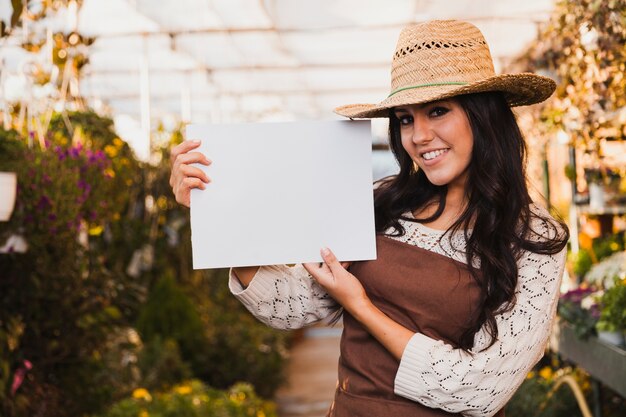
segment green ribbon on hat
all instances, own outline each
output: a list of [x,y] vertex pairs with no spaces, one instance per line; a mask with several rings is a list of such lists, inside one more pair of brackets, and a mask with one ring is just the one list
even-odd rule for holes
[[465,85],[469,83],[461,82],[442,82],[440,83],[430,83],[412,86],[402,87],[395,90],[390,93],[387,98],[388,98],[394,95],[399,92],[410,89],[414,89],[428,87],[436,86],[453,85]]

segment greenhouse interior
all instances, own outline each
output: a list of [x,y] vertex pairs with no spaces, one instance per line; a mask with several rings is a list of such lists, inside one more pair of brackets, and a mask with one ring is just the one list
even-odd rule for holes
[[[370,415],[463,416],[626,417],[626,0],[0,0],[0,417],[258,416],[277,417],[365,416],[356,411],[373,401]],[[483,33],[495,74],[533,73],[557,85],[532,105],[511,108],[527,150],[519,164],[531,202],[568,232],[559,249],[564,255],[553,296],[536,309],[532,296],[544,300],[546,288],[526,288],[546,277],[539,266],[528,273],[519,250],[535,247],[513,226],[478,235],[484,218],[511,217],[466,188],[469,204],[476,204],[476,230],[466,216],[462,226],[478,267],[460,262],[481,290],[481,309],[470,345],[434,340],[387,314],[402,331],[380,336],[324,278],[355,280],[373,303],[393,303],[366,285],[369,262],[386,260],[380,246],[376,255],[366,258],[365,247],[376,250],[375,224],[399,214],[403,173],[427,182],[428,197],[418,196],[405,204],[425,204],[424,211],[451,196],[454,182],[432,186],[428,159],[410,156],[422,121],[435,131],[460,103],[475,149],[479,139],[471,111],[453,95],[385,106],[385,116],[347,116],[338,109],[351,103],[384,103],[442,84],[396,87],[402,28],[420,28],[441,20],[441,28],[468,21]],[[456,357],[474,370],[437,380],[437,362],[411,368],[409,357],[420,336],[434,342],[430,351],[417,359]],[[231,132],[204,164],[190,146],[187,128],[197,125],[202,132]],[[444,64],[429,65],[427,49],[451,50],[466,44],[416,44],[405,50],[425,73],[448,70]],[[375,376],[349,367],[353,359],[374,372],[388,372],[364,346],[380,348],[395,368],[387,386],[381,389]],[[336,240],[360,250],[346,265],[310,246]],[[332,236],[310,219],[316,213],[346,226],[369,225],[363,242],[358,235],[334,230]],[[251,309],[252,295],[264,281],[292,298],[261,301]],[[362,147],[317,141],[326,132],[360,134]],[[510,262],[512,283],[498,284],[498,276],[481,282],[482,271],[502,271]],[[220,173],[241,176],[242,190],[219,188]],[[454,109],[419,118],[434,99]],[[432,213],[418,227],[433,231],[442,212]],[[371,396],[359,398],[360,381],[373,381]],[[536,250],[537,263],[557,258],[554,251]],[[450,161],[448,149],[429,152],[434,161]],[[220,168],[219,152],[231,151],[230,168]],[[201,198],[213,187],[225,204]],[[215,185],[212,180],[188,185],[215,168]],[[522,323],[506,322],[509,311],[524,314]],[[404,411],[376,412],[382,401]],[[473,181],[477,151],[469,163],[467,181]],[[365,179],[365,193],[344,189]],[[289,280],[269,277],[269,271],[288,271]],[[501,353],[508,342],[523,360]],[[498,348],[504,372],[489,360]],[[260,264],[249,284],[242,271]],[[367,334],[366,342],[354,341],[355,327]],[[542,314],[544,338],[533,321]],[[274,177],[282,186],[273,188],[262,181]],[[514,341],[506,327],[521,326]],[[430,253],[433,263],[452,258]],[[281,204],[296,209],[283,218]],[[479,350],[484,333],[494,337]],[[205,264],[201,260],[213,253],[219,258]],[[413,375],[408,389],[400,376]],[[295,307],[306,319],[298,326]],[[458,379],[451,391],[444,379]],[[505,296],[493,294],[510,284]]]

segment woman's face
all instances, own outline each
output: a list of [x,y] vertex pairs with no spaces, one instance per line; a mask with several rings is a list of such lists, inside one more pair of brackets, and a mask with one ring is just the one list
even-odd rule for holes
[[467,171],[471,158],[473,143],[473,136],[470,124],[465,111],[455,99],[447,99],[424,104],[395,107],[394,112],[399,121],[402,143],[403,147],[411,158],[426,175],[430,182],[436,185],[448,185],[448,187],[465,187]]

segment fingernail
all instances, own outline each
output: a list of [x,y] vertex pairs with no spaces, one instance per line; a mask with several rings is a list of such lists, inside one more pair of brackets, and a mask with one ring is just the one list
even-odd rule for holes
[[198,139],[194,139],[193,141],[192,139],[192,143],[196,144],[200,144],[201,142],[202,141]]
[[326,256],[330,254],[330,250],[326,247],[323,247],[321,251],[324,256]]

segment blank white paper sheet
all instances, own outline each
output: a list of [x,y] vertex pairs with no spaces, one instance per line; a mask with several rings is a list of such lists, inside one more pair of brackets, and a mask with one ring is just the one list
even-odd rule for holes
[[376,258],[371,159],[371,130],[369,121],[324,121],[320,122],[303,122],[209,125],[187,125],[186,139],[201,139],[200,149],[213,163],[208,167],[196,165],[205,171],[211,180],[205,190],[193,189],[191,193],[191,220],[193,269],[321,262],[320,249],[327,245],[341,261],[368,260]]

